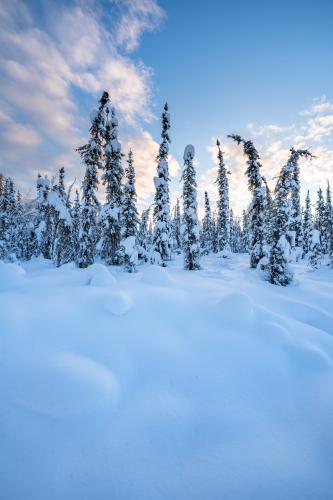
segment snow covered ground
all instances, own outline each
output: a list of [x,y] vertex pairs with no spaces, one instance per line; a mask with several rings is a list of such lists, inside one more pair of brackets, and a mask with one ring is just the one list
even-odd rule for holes
[[0,264],[0,496],[2,500],[282,500],[332,500],[333,493],[333,271],[326,268],[311,273],[302,265],[297,265],[295,284],[286,288],[276,287],[262,280],[258,272],[248,269],[248,256],[234,256],[229,261],[211,257],[203,261],[203,271],[191,272],[182,270],[182,259],[175,261],[167,269],[146,265],[132,276],[97,264],[85,270],[77,270],[72,264],[56,269],[49,262],[38,260],[19,267],[13,264]]

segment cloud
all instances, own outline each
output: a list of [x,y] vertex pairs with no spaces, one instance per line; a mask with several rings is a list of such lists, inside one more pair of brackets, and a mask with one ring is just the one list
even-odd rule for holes
[[[302,192],[303,200],[308,189],[314,201],[318,188],[325,185],[328,178],[333,184],[333,156],[332,143],[333,121],[333,104],[324,97],[314,99],[313,104],[306,110],[300,113],[295,122],[290,125],[268,124],[258,126],[252,123],[248,124],[249,135],[245,138],[253,139],[261,157],[262,172],[271,188],[274,189],[277,176],[282,166],[287,160],[290,154],[289,150],[291,146],[298,148],[309,148],[317,157],[311,161],[302,159],[300,163]],[[241,147],[227,139],[223,144],[225,162],[231,173],[229,177],[231,205],[238,215],[246,207],[250,200],[245,177],[246,161]],[[199,192],[202,199],[204,190],[208,191],[213,202],[217,201],[217,190],[215,182],[217,171],[216,166],[203,173],[199,180]],[[207,149],[210,153],[213,164],[217,166],[216,149],[216,137],[213,137]]]
[[[137,182],[136,185],[140,209],[146,204],[154,190],[153,178],[156,176],[156,157],[159,149],[159,145],[147,131],[142,130],[136,134],[136,135],[129,137],[125,145],[124,149],[127,153],[130,147],[133,150]],[[169,155],[169,170],[171,178],[179,174],[180,168],[179,164],[177,161],[172,155]]]
[[116,36],[117,43],[123,46],[126,50],[131,51],[137,48],[141,36],[144,31],[154,31],[159,25],[161,21],[165,16],[165,12],[161,8],[154,0],[117,0],[117,3],[126,7],[126,14],[122,15],[119,23],[117,27]]
[[[144,30],[155,30],[164,13],[153,0],[135,1],[111,1],[106,10],[103,2],[81,0],[67,4],[50,2],[48,10],[52,20],[40,27],[29,4],[15,0],[11,2],[4,0],[0,7],[0,96],[1,148],[0,169],[16,178],[26,191],[32,185],[29,175],[36,175],[37,171],[54,172],[61,162],[68,167],[68,177],[74,176],[83,177],[78,154],[73,150],[87,140],[89,124],[88,120],[89,112],[81,103],[93,98],[97,106],[97,100],[102,91],[107,89],[126,129],[127,136],[131,133],[129,128],[153,119],[151,104],[152,82],[152,71],[142,63],[135,62],[120,52],[119,45],[131,50],[136,47]],[[118,12],[117,21],[112,24],[105,21],[106,11]],[[129,32],[127,39],[122,33],[127,22],[132,23],[134,32]]]

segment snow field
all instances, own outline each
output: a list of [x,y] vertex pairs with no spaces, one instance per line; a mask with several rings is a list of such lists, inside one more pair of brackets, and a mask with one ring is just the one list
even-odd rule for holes
[[127,274],[97,263],[82,271],[69,264],[57,269],[44,260],[31,261],[22,267],[12,264],[0,264],[0,377],[1,381],[0,418],[1,439],[0,456],[1,497],[5,500],[29,499],[132,500],[162,499],[197,500],[303,499],[331,500],[333,488],[333,312],[333,271],[325,269],[309,274],[302,265],[295,266],[295,284],[287,288],[273,286],[262,280],[260,274],[248,268],[248,256],[234,256],[230,259],[203,258],[202,271],[190,272],[182,270],[182,260],[171,262],[170,267],[142,266],[136,274]]

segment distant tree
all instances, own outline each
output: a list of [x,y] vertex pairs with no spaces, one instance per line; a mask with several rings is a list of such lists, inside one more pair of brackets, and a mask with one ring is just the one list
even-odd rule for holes
[[311,202],[309,193],[308,189],[305,204],[305,208],[303,216],[303,258],[309,255],[312,248],[312,244],[313,224],[311,206]]
[[139,227],[137,235],[136,241],[138,252],[138,256],[141,261],[147,262],[149,258],[150,253],[152,244],[152,236],[153,238],[152,232],[149,227],[149,223],[150,209],[142,211],[139,223]]
[[136,236],[137,231],[138,227],[138,214],[136,206],[137,200],[137,196],[135,186],[135,171],[133,161],[133,154],[131,148],[128,154],[127,165],[125,168],[125,182],[123,190],[123,197],[122,220],[122,237],[126,238],[130,236]]
[[321,187],[320,187],[317,192],[317,199],[315,211],[315,229],[319,230],[320,235],[320,239],[321,238],[323,231],[323,223],[325,216],[325,203],[323,193]]
[[302,255],[303,245],[303,238],[302,217],[300,195],[300,179],[299,158],[303,156],[308,157],[313,157],[307,150],[296,150],[292,147],[291,149],[290,161],[293,167],[292,179],[291,202],[292,206],[291,217],[290,230],[294,232],[294,244],[298,252],[297,258]]
[[177,198],[175,207],[174,208],[172,222],[171,224],[172,228],[173,250],[174,250],[179,253],[181,249],[181,216],[179,199]]
[[39,173],[38,175],[36,189],[37,187],[37,198],[36,235],[39,251],[45,259],[51,259],[52,257],[53,234],[54,230],[53,226],[52,211],[49,201],[50,181],[46,175],[43,178]]
[[202,223],[202,238],[201,245],[203,254],[207,255],[213,252],[214,241],[212,216],[211,211],[210,203],[208,194],[205,190],[205,214]]
[[71,236],[71,242],[73,250],[72,255],[73,253],[73,260],[77,262],[80,248],[80,227],[81,211],[81,207],[79,195],[79,191],[77,189],[75,199],[73,205],[71,209],[72,229]]
[[261,173],[260,174],[261,165],[259,161],[260,157],[252,141],[245,141],[241,136],[234,134],[227,136],[230,137],[239,144],[243,143],[244,154],[248,157],[246,174],[248,178],[248,184],[249,190],[252,195],[252,199],[249,210],[249,228],[251,233],[250,240],[250,264],[251,268],[256,268],[259,262],[265,256],[264,245],[264,241],[265,229],[264,225],[265,219],[264,215],[265,205],[265,193],[263,185],[263,179]]
[[326,195],[326,201],[324,209],[322,215],[321,227],[322,233],[321,232],[322,248],[324,253],[327,254],[330,252],[333,230],[333,216],[332,205],[331,192],[329,182],[327,182]]
[[321,265],[323,256],[322,248],[322,244],[320,238],[320,234],[319,230],[314,229],[312,235],[312,245],[311,250],[309,254],[309,266],[314,270],[318,269]]
[[133,154],[130,149],[128,156],[127,165],[125,169],[125,182],[123,190],[122,222],[122,243],[124,263],[125,267],[128,272],[134,272],[136,268],[137,252],[135,245],[135,241],[137,233],[139,220],[138,219],[138,214],[136,206],[137,200],[137,196],[135,188],[135,173],[133,161]]
[[53,230],[52,255],[54,262],[58,268],[62,265],[71,261],[73,257],[73,250],[71,234],[72,228],[72,224],[71,215],[67,205],[68,201],[64,183],[65,174],[65,170],[62,166],[59,171],[58,178],[58,183],[54,185],[48,196],[49,200],[48,200],[51,207],[51,211]]
[[263,180],[265,187],[264,213],[264,225],[263,225],[265,233],[264,236],[264,241],[267,248],[269,254],[269,249],[272,243],[273,223],[273,200],[270,189],[267,182],[263,176]]
[[159,254],[161,259],[162,265],[171,258],[170,225],[170,213],[169,190],[169,177],[168,156],[170,139],[169,135],[170,123],[170,117],[167,104],[166,102],[162,116],[162,134],[161,132],[162,141],[159,148],[159,152],[157,158],[157,176],[154,177],[155,191],[154,220],[155,225],[154,230],[154,251]]
[[243,209],[242,220],[242,247],[244,252],[249,252],[250,250],[250,235],[249,220],[249,216],[247,211]]
[[218,157],[218,170],[216,182],[218,186],[218,194],[219,196],[217,204],[218,209],[217,220],[218,246],[219,251],[223,252],[229,250],[230,215],[229,210],[229,188],[227,174],[227,170],[224,163],[223,155],[218,138],[216,143],[218,150],[217,159]]
[[190,270],[195,270],[200,269],[200,265],[199,261],[200,257],[200,244],[199,239],[200,235],[197,211],[197,198],[195,172],[193,165],[194,153],[194,147],[191,145],[187,145],[185,149],[183,158],[184,160],[184,167],[182,176],[183,184],[183,219],[184,265],[185,269]]

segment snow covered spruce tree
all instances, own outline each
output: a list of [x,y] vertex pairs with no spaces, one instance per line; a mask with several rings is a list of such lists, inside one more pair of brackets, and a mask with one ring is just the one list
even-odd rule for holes
[[76,194],[74,202],[71,208],[72,229],[71,234],[71,242],[73,250],[73,260],[76,261],[79,253],[80,245],[80,230],[81,208],[79,194],[79,190],[76,190]]
[[170,118],[166,102],[162,116],[162,131],[161,135],[162,139],[157,158],[157,175],[154,179],[155,188],[154,223],[154,255],[153,260],[166,265],[165,262],[171,259],[170,224],[169,179],[168,156],[170,139],[168,131],[170,128]]
[[65,170],[63,166],[59,171],[58,183],[54,185],[48,196],[48,200],[51,207],[51,213],[53,221],[53,228],[52,257],[57,267],[69,262],[73,259],[73,248],[71,236],[72,222],[68,204],[69,204],[64,182],[65,174]]
[[230,250],[229,240],[230,224],[229,201],[229,188],[226,168],[224,162],[223,155],[218,138],[216,143],[218,150],[217,159],[218,157],[218,172],[216,182],[218,186],[218,196],[219,196],[217,204],[218,209],[217,216],[217,225],[218,251],[224,253]]
[[139,223],[139,227],[136,240],[138,255],[139,259],[146,263],[149,259],[149,256],[152,244],[152,232],[150,231],[149,224],[150,208],[142,211]]
[[174,206],[172,221],[171,220],[172,234],[172,239],[173,243],[172,247],[175,252],[180,253],[181,247],[181,216],[179,199],[177,197],[175,208]]
[[83,162],[85,166],[85,171],[84,180],[82,186],[82,198],[79,252],[77,258],[77,265],[81,268],[86,268],[94,262],[95,253],[98,236],[98,223],[99,203],[97,199],[96,192],[98,185],[98,168],[102,168],[102,143],[104,134],[105,112],[105,107],[109,99],[108,93],[104,92],[99,102],[100,104],[98,110],[91,114],[91,119],[90,136],[89,142],[77,150],[81,156]]
[[121,246],[123,250],[123,256],[125,269],[129,272],[135,272],[138,254],[135,243],[136,243],[136,238],[138,227],[138,214],[136,206],[137,200],[137,196],[135,188],[135,173],[133,161],[133,154],[131,148],[128,154],[127,165],[125,168],[125,183],[123,189],[122,223],[122,230],[121,235],[122,237]]
[[244,252],[248,253],[250,250],[250,238],[249,219],[248,210],[243,210],[242,217],[242,247]]
[[303,247],[303,238],[302,217],[300,195],[300,179],[299,158],[302,156],[307,156],[303,150],[296,150],[293,148],[291,148],[291,153],[289,161],[290,161],[293,167],[292,183],[291,198],[292,207],[291,218],[290,230],[294,233],[294,240],[295,256],[297,261],[302,255]]
[[325,205],[323,193],[321,188],[320,186],[317,192],[317,199],[315,209],[315,228],[321,232],[322,232],[322,224],[324,217],[325,209]]
[[312,236],[314,227],[313,226],[310,195],[308,189],[307,194],[305,201],[305,207],[303,217],[303,253],[302,257],[304,258],[308,256],[311,251],[312,247]]
[[332,205],[330,185],[327,180],[326,197],[326,201],[323,215],[323,219],[321,225],[322,233],[321,237],[322,241],[323,252],[327,255],[330,251],[332,239],[333,227],[333,218]]
[[[269,259],[269,263],[267,271],[268,279],[271,283],[284,286],[289,284],[292,279],[292,274],[287,263],[290,259],[290,251],[295,241],[296,232],[292,230],[292,226],[295,222],[300,223],[295,216],[293,199],[295,187],[294,171],[300,157],[305,157],[312,158],[311,153],[307,150],[297,150],[290,148],[290,156],[287,162],[282,168],[278,178],[275,190],[274,211],[274,225],[272,243]],[[302,229],[299,237],[302,238]]]
[[182,175],[183,185],[183,241],[184,263],[184,268],[188,270],[195,270],[200,269],[200,265],[199,261],[200,257],[200,243],[199,239],[200,235],[199,225],[197,213],[197,198],[195,172],[193,165],[194,153],[194,147],[191,145],[187,145],[185,149],[183,158],[184,160],[184,166]]
[[259,161],[260,157],[252,141],[245,141],[240,135],[232,134],[228,136],[239,144],[242,143],[243,145],[244,154],[248,157],[246,174],[248,178],[248,184],[249,190],[252,195],[252,199],[248,213],[249,217],[250,241],[250,264],[251,268],[256,268],[261,259],[265,256],[265,240],[264,242],[265,230],[264,225],[265,219],[264,215],[265,205],[265,191],[263,185],[263,179],[260,171],[261,165]]
[[122,165],[122,158],[121,145],[118,140],[118,120],[116,116],[114,107],[107,105],[106,110],[107,119],[105,127],[103,132],[105,141],[105,152],[104,171],[102,176],[102,180],[106,190],[106,202],[103,207],[101,216],[102,222],[102,233],[100,246],[102,259],[109,265],[121,263],[122,259],[120,250],[122,217],[123,199],[122,181],[124,173]]
[[308,262],[311,269],[314,270],[318,269],[321,265],[323,257],[322,243],[320,237],[320,231],[316,229],[313,229],[312,236],[312,243],[311,250],[309,254],[309,257]]
[[267,182],[263,176],[263,181],[265,185],[265,190],[264,213],[264,226],[263,224],[265,234],[264,235],[264,240],[266,247],[266,252],[268,255],[270,247],[272,243],[273,223],[273,200],[270,189]]
[[35,221],[36,219],[36,235],[39,251],[45,259],[52,259],[52,251],[54,228],[53,229],[52,209],[49,201],[50,185],[50,181],[46,175],[43,177],[38,173],[37,184],[37,205]]
[[326,197],[325,213],[324,226],[324,231],[325,249],[326,253],[330,253],[333,246],[333,215],[332,198],[330,184],[327,180]]
[[10,261],[16,260],[16,248],[18,235],[17,216],[17,208],[15,188],[13,180],[9,177],[5,179],[2,195],[0,199],[0,259]]
[[272,238],[272,246],[270,252],[267,270],[267,279],[271,284],[286,286],[292,281],[293,275],[289,268],[289,263],[290,246],[288,242],[287,237],[290,221],[291,214],[290,185],[292,172],[288,162],[282,169],[279,175],[275,190],[274,209],[274,220]]
[[203,255],[207,255],[213,252],[213,227],[211,211],[210,202],[207,192],[205,190],[205,214],[202,222],[201,243],[201,247]]

